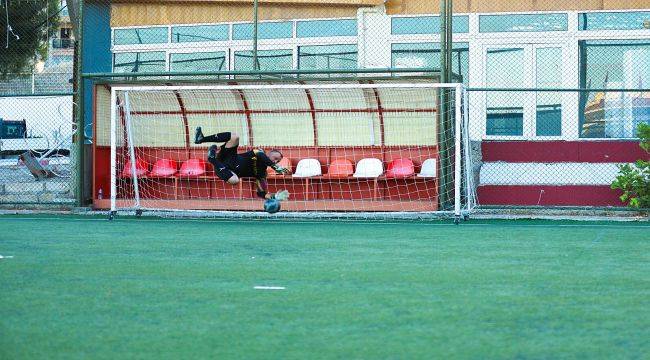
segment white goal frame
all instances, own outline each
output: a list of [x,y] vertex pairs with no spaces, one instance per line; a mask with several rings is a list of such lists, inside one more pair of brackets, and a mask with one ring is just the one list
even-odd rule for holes
[[[472,169],[471,154],[471,145],[469,137],[469,124],[468,103],[469,97],[465,87],[462,83],[378,83],[370,84],[348,83],[284,84],[261,84],[257,85],[249,84],[225,85],[144,85],[112,86],[110,92],[110,210],[111,216],[118,212],[117,201],[117,123],[118,113],[117,92],[124,92],[125,124],[128,140],[129,153],[134,187],[134,207],[125,210],[134,210],[139,212],[143,210],[140,206],[134,147],[132,139],[130,106],[128,92],[133,91],[170,91],[193,90],[248,90],[281,89],[382,89],[390,88],[423,89],[448,89],[454,91],[454,170],[453,174],[454,184],[454,211],[436,211],[432,213],[454,215],[457,222],[462,217],[466,217],[477,205]],[[465,205],[461,200],[465,194]]]

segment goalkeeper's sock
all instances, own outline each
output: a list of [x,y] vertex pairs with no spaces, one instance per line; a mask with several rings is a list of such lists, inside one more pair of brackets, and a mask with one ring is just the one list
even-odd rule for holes
[[219,133],[215,135],[204,136],[203,137],[201,133],[201,142],[208,142],[223,143],[229,141],[231,138],[231,133],[229,132],[222,132],[224,133]]

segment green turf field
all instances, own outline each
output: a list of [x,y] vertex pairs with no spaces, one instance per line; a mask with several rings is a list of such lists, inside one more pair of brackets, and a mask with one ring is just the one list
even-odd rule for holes
[[[91,217],[1,216],[0,221],[0,255],[15,257],[0,259],[0,359],[89,358],[121,359],[126,358],[300,359],[457,358],[646,358],[650,357],[650,229],[647,223],[591,223],[524,221],[475,221],[455,227],[447,222],[386,224],[325,222],[316,223],[252,221],[233,222],[119,219],[113,222]],[[279,291],[254,290],[258,285],[287,287]]]

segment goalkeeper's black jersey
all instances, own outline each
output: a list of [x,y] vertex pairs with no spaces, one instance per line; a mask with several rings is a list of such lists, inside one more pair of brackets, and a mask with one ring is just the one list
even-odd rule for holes
[[264,152],[260,150],[259,152],[249,151],[237,155],[230,161],[226,160],[226,165],[236,174],[240,177],[254,177],[260,179],[267,177],[267,167],[272,166],[273,163]]

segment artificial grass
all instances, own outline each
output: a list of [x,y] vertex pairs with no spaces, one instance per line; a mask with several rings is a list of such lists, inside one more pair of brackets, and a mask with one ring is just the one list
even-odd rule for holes
[[[46,217],[0,216],[0,255],[14,255],[13,259],[0,259],[0,358],[219,358],[309,359],[314,358],[644,358],[650,353],[647,337],[650,325],[650,227],[645,223],[593,223],[501,221],[476,222],[455,226],[444,223],[371,223],[243,221],[239,222],[118,219],[112,222],[90,217]],[[252,289],[255,285],[282,286],[287,290],[265,291]]]

